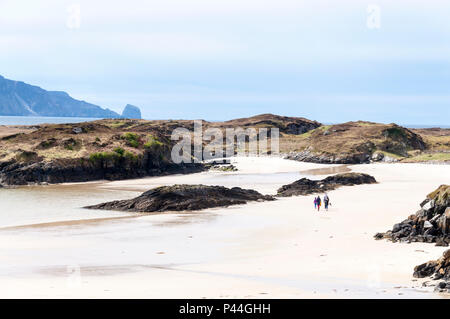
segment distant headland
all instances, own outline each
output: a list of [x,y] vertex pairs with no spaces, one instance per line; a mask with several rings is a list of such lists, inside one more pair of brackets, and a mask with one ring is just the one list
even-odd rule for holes
[[54,117],[72,117],[95,118],[124,118],[141,119],[141,112],[137,106],[127,105],[121,115],[109,109],[83,101],[72,98],[68,93],[61,91],[48,91],[36,86],[19,81],[9,80],[0,75],[0,116],[31,116]]

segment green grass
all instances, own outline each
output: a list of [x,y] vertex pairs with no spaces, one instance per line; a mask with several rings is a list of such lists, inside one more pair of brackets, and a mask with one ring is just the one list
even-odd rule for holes
[[122,156],[124,155],[125,151],[123,148],[119,147],[118,147],[114,149],[114,152]]
[[136,161],[139,159],[139,155],[137,155],[129,151],[127,151],[120,147],[118,147],[113,150],[113,152],[98,152],[90,154],[89,159],[90,163],[98,164],[106,162],[113,162],[117,164],[119,162],[123,159],[126,159],[132,161]]
[[315,129],[309,131],[298,136],[299,138],[303,138],[305,139],[310,137],[313,133],[322,131],[323,132],[324,132],[329,129],[332,125],[323,125]]
[[139,135],[135,133],[127,132],[120,137],[125,140],[126,140],[127,144],[128,145],[135,148],[138,148],[140,144],[140,139]]
[[430,154],[425,153],[418,155],[407,159],[408,162],[418,162],[437,161],[450,161],[450,153],[432,153]]
[[89,159],[92,163],[99,163],[109,161],[113,161],[117,160],[121,158],[121,156],[119,153],[115,152],[98,152],[90,154]]
[[148,134],[147,141],[144,145],[144,147],[148,149],[153,148],[160,147],[164,145],[165,144],[158,140],[158,138]]
[[110,127],[115,129],[123,127],[127,124],[127,121],[124,120],[120,121],[122,120],[118,120],[116,121],[115,121],[111,123],[107,123],[106,125]]

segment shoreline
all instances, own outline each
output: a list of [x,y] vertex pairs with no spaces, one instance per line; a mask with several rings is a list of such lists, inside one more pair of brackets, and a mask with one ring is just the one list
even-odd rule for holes
[[[322,169],[321,167],[298,172],[310,176],[326,176],[331,174],[335,174],[347,172],[352,172],[351,167],[355,166],[378,165],[417,165],[440,166],[445,166],[450,165],[450,161],[438,162],[440,161],[417,162],[377,162],[353,164],[334,164],[299,161],[292,159],[288,159],[281,156],[258,156],[258,158],[272,158],[307,164],[312,164],[324,166]],[[192,172],[174,172],[176,173],[166,172],[159,175],[149,175],[138,177],[114,179],[112,180],[104,179],[100,179],[85,181],[61,182],[62,183],[39,182],[29,183],[25,185],[0,185],[0,188],[9,189],[13,189],[31,187],[41,187],[63,185],[67,186],[74,185],[105,184],[114,182],[127,181],[138,181],[143,179],[154,178],[169,176],[179,176],[197,174],[204,172],[208,172],[208,168],[200,171],[195,167]],[[229,175],[238,174],[242,175],[247,174],[251,174],[253,173],[231,172],[227,172]],[[236,156],[228,158],[231,159],[236,158]],[[253,156],[245,156],[249,158]],[[115,190],[123,190],[118,188]]]

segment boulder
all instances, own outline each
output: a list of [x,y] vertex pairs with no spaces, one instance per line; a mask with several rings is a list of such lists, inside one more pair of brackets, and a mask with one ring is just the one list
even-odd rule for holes
[[432,261],[419,265],[414,268],[414,272],[413,276],[417,278],[421,278],[430,277],[435,280],[443,280],[443,282],[439,283],[439,287],[442,289],[449,285],[450,285],[450,250],[446,250],[443,254],[443,256],[437,260]]
[[83,133],[83,129],[80,127],[74,127],[72,130],[73,133],[75,134],[79,134]]
[[376,162],[381,161],[383,160],[385,156],[384,154],[379,152],[375,152],[372,156],[371,159]]

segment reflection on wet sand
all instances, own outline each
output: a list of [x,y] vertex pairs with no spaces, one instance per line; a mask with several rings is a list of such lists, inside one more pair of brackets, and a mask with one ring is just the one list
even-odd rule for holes
[[172,267],[179,266],[182,264],[156,264],[152,265],[136,264],[132,264],[128,265],[117,265],[109,266],[111,265],[91,266],[77,266],[73,265],[69,266],[64,266],[42,267],[37,268],[35,272],[39,274],[66,277],[74,271],[79,271],[79,274],[83,276],[106,276],[117,275],[142,271],[149,269],[153,269],[172,270]]
[[135,214],[137,215],[123,216],[116,217],[98,218],[86,219],[74,220],[70,220],[51,222],[31,224],[25,225],[13,226],[0,228],[0,231],[16,230],[27,229],[34,229],[50,227],[61,227],[86,225],[90,224],[93,225],[97,225],[103,222],[125,219],[129,219],[139,217],[144,215],[142,214]]
[[[178,214],[176,219],[171,219],[160,222],[157,222],[153,224],[153,226],[162,227],[167,227],[179,225],[184,225],[192,223],[195,223],[208,222],[212,220],[218,216],[218,215],[213,213],[207,212],[183,212],[183,214]],[[157,214],[162,214],[160,213],[154,213]]]
[[347,166],[349,165],[340,165],[342,166],[337,166],[321,168],[312,169],[301,171],[300,170],[300,174],[309,175],[328,175],[342,173],[350,172],[352,170]]
[[98,218],[58,221],[14,226],[0,227],[0,231],[8,231],[32,229],[38,229],[58,227],[71,227],[92,225],[93,226],[97,226],[103,223],[121,220],[127,220],[148,216],[146,217],[157,215],[172,215],[173,218],[166,220],[153,222],[151,226],[164,227],[194,223],[208,222],[216,217],[217,215],[213,213],[200,211],[190,212],[184,212],[174,211],[172,212],[167,212],[135,213],[125,216]]

